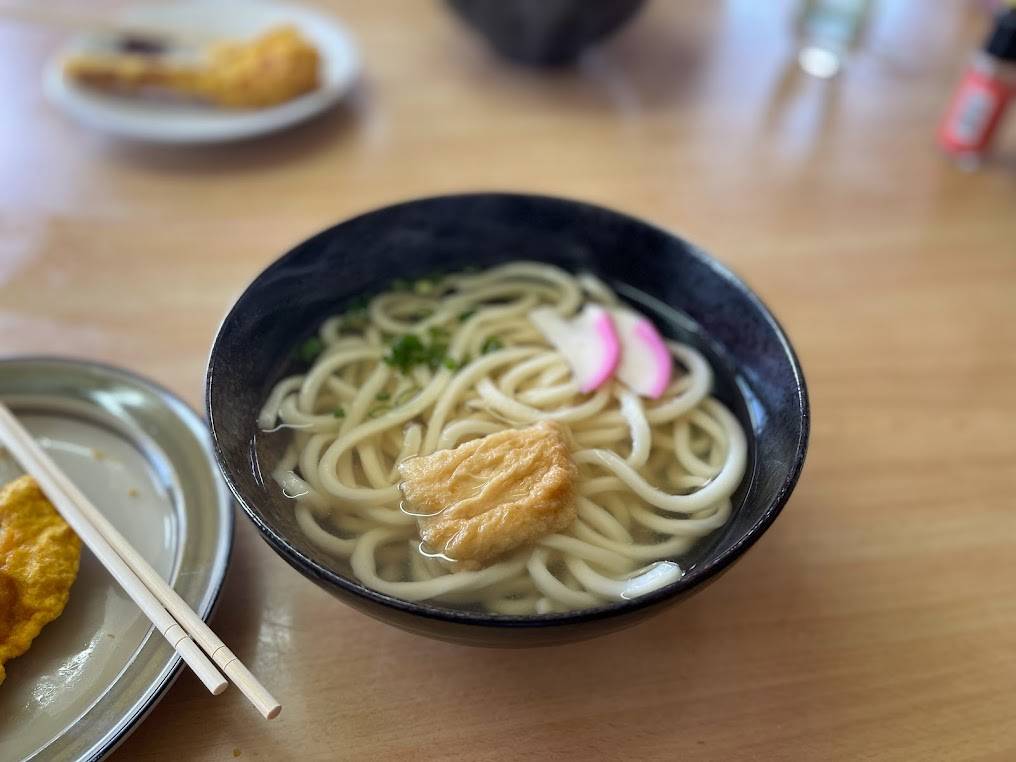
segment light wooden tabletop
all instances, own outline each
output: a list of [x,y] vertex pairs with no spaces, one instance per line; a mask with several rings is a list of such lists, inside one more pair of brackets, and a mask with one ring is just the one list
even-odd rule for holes
[[752,551],[708,592],[635,628],[591,642],[533,651],[475,650],[422,639],[373,621],[330,598],[282,562],[238,515],[235,552],[214,627],[286,705],[278,721],[262,721],[235,690],[213,699],[186,673],[117,754],[117,759],[540,759],[550,757],[640,759],[1015,759],[1016,748],[1016,131],[1004,135],[1007,157],[973,175],[956,170],[934,148],[935,125],[985,19],[975,3],[884,0],[861,49],[842,77],[827,83],[797,75],[790,2],[652,3],[630,27],[574,70],[538,74],[498,62],[437,3],[335,1],[329,5],[354,31],[366,61],[363,85],[346,107],[287,134],[242,145],[174,150],[120,144],[67,122],[43,101],[39,87],[41,64],[59,42],[58,33],[0,24],[0,352],[70,354],[121,364],[157,379],[199,407],[207,352],[218,322],[246,282],[293,243],[353,213],[409,197],[475,189],[514,189],[577,197],[619,208],[681,232],[742,274],[774,309],[798,348],[813,395],[813,440],[804,476],[783,515]]

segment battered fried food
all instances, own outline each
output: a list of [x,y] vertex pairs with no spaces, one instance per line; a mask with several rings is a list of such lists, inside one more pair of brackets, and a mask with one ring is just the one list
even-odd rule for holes
[[316,89],[319,84],[319,56],[317,50],[293,26],[280,26],[249,42],[223,42],[212,46],[201,61],[182,62],[173,56],[131,53],[85,54],[72,57],[65,62],[64,69],[68,77],[96,89],[140,96],[147,91],[156,91],[209,102],[219,106],[233,108],[253,108],[277,105]]
[[25,653],[45,625],[60,616],[68,600],[70,589],[78,573],[81,542],[44,495],[33,478],[24,476],[5,486],[0,492],[0,684],[5,680],[5,661]]

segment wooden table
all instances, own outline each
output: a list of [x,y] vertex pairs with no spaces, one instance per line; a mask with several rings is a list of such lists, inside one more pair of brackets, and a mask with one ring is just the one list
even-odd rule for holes
[[985,17],[968,2],[885,1],[858,56],[840,79],[826,83],[797,75],[789,3],[651,3],[636,22],[575,70],[536,74],[497,61],[437,3],[332,2],[362,44],[367,76],[348,107],[282,136],[237,146],[176,150],[123,145],[70,124],[43,102],[38,86],[41,63],[59,41],[55,33],[0,24],[0,352],[74,354],[125,365],[157,379],[199,407],[207,351],[218,322],[247,281],[294,242],[353,213],[409,197],[472,189],[517,189],[579,197],[641,215],[698,241],[744,276],[775,309],[799,349],[811,389],[814,421],[809,464],[783,516],[744,560],[707,593],[621,634],[571,646],[521,652],[475,650],[421,639],[373,621],[331,599],[274,556],[243,516],[215,627],[286,704],[280,719],[261,721],[236,692],[213,699],[186,673],[117,755],[117,759],[546,759],[1015,759],[1016,735],[1016,142],[1010,129],[1007,156],[977,174],[962,174],[935,150],[936,122],[972,45],[983,33]]

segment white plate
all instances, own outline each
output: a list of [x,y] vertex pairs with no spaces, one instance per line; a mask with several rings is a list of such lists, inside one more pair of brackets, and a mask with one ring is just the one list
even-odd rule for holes
[[[0,398],[7,402],[40,443],[151,564],[202,617],[210,616],[228,563],[232,531],[231,501],[211,460],[207,430],[200,418],[167,392],[124,371],[70,360],[19,359],[0,361]],[[45,627],[27,653],[6,663],[7,677],[0,689],[0,760],[63,760],[96,759],[108,753],[136,726],[170,685],[181,660],[86,549],[66,609],[59,618]],[[5,482],[21,473],[11,457],[0,456],[0,481]]]
[[278,106],[260,109],[229,110],[195,104],[160,102],[101,93],[81,86],[64,76],[62,62],[68,54],[94,48],[95,40],[86,36],[76,37],[47,64],[44,79],[44,91],[50,101],[74,119],[90,127],[131,139],[175,144],[224,142],[271,133],[307,120],[333,106],[345,96],[355,81],[359,68],[357,51],[350,35],[336,20],[318,12],[297,6],[257,0],[185,0],[181,2],[133,6],[121,15],[124,21],[146,28],[164,29],[210,39],[249,39],[277,24],[293,24],[317,47],[321,58],[321,85],[317,90]]

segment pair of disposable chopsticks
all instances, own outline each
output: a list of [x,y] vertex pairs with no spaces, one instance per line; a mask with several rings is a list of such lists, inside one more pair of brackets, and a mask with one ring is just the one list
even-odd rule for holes
[[206,624],[139,554],[37,444],[32,436],[19,422],[4,403],[0,402],[0,439],[25,470],[37,480],[43,491],[74,531],[177,652],[213,695],[223,693],[228,682],[212,662],[216,664],[267,719],[273,719],[281,710],[281,706]]

